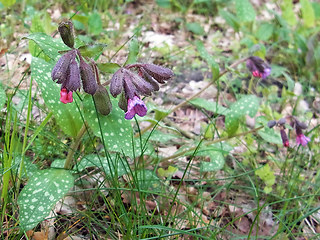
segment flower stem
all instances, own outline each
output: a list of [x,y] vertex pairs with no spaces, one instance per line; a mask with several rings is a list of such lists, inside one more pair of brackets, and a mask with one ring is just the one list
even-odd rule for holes
[[[212,145],[212,144],[228,140],[233,138],[242,136],[246,135],[250,133],[253,133],[263,128],[265,126],[260,126],[260,127],[244,132],[240,133],[230,136],[223,137],[221,138],[206,142],[203,144],[206,146]],[[168,157],[162,159],[161,162],[166,162],[170,160],[181,156],[185,154],[190,151],[193,151],[199,147],[200,146],[193,146],[195,147],[188,148],[188,149],[178,153],[172,155]]]
[[82,138],[85,133],[87,128],[86,123],[84,123],[78,133],[69,149],[67,157],[64,165],[64,169],[71,169],[72,167],[72,162],[74,154],[79,146]]

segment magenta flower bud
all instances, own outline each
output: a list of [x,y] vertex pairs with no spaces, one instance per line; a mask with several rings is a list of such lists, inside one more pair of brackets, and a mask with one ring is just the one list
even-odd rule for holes
[[247,59],[246,65],[249,70],[253,75],[253,76],[258,77],[263,79],[267,77],[271,72],[271,68],[265,61],[260,58],[255,56],[252,56]]
[[95,76],[95,73],[92,67],[83,60],[81,56],[80,59],[80,73],[82,81],[83,88],[86,93],[93,95],[96,91],[98,87]]
[[72,91],[68,91],[66,88],[62,88],[60,94],[60,101],[65,104],[73,102],[73,98],[72,93],[73,95]]
[[280,133],[282,140],[284,148],[285,147],[289,147],[289,140],[286,133],[284,129],[280,129]]
[[169,79],[174,75],[173,71],[167,68],[162,67],[154,64],[140,64],[141,67],[151,76],[160,83],[165,83],[164,80],[168,80]]
[[147,112],[147,108],[145,104],[139,97],[135,96],[134,97],[134,98],[128,100],[128,109],[126,113],[125,114],[125,119],[129,120],[133,118],[135,115],[136,114],[140,116],[141,117],[145,116]]

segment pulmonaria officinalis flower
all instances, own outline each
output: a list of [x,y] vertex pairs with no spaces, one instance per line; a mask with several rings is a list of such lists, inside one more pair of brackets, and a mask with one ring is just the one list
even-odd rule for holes
[[304,123],[297,120],[295,121],[296,137],[296,144],[300,145],[301,144],[302,146],[306,146],[310,140],[311,139],[307,137],[302,133],[302,129],[306,129],[307,127],[308,126]]
[[281,127],[280,132],[280,133],[284,148],[285,147],[289,147],[289,140],[287,135],[283,127],[282,129]]
[[[153,91],[159,91],[159,83],[163,84],[167,80],[173,76],[173,72],[169,69],[153,64],[135,63],[137,64],[131,64],[121,68],[114,74],[111,80],[110,87],[110,92],[113,97],[115,97],[121,93],[121,98],[119,102],[119,106],[126,112],[125,117],[127,119],[132,119],[136,113],[141,117],[146,115],[147,111],[147,108],[144,102],[140,99],[139,95],[150,96]],[[127,106],[123,103],[124,99],[127,103]],[[136,72],[133,71],[135,68]]]
[[267,77],[271,72],[271,68],[265,61],[260,58],[255,56],[252,56],[247,59],[246,65],[249,70],[252,74],[253,76],[258,77],[263,79]]
[[69,103],[73,102],[73,98],[72,95],[73,95],[72,91],[68,91],[66,88],[62,88],[60,94],[60,101],[65,104],[68,103]]

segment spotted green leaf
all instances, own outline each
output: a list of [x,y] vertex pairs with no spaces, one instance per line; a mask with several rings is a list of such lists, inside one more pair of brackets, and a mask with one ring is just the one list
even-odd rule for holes
[[200,170],[201,172],[205,172],[216,171],[222,169],[224,165],[225,161],[225,159],[222,153],[221,152],[213,151],[207,151],[205,156],[209,156],[210,160],[210,162],[201,162],[200,166]]
[[70,48],[65,45],[60,38],[56,39],[54,39],[44,33],[33,33],[24,38],[31,40],[33,40],[47,56],[54,60],[59,60],[57,59],[61,56],[60,55],[58,51],[69,50]]
[[228,133],[230,135],[234,134],[238,128],[240,118],[246,115],[249,115],[250,117],[254,117],[258,110],[259,104],[259,99],[254,95],[246,95],[248,96],[244,96],[241,98],[236,102],[232,104],[229,111],[226,115],[225,120],[225,126]]
[[252,5],[249,0],[236,0],[236,8],[237,16],[241,22],[250,22],[255,20],[256,14],[254,9]]
[[218,114],[225,115],[229,110],[226,108],[220,105],[215,102],[206,100],[206,99],[201,98],[197,98],[192,100],[191,99],[190,103],[198,107],[203,108],[208,111]]
[[275,129],[267,127],[266,127],[259,131],[258,130],[258,134],[266,141],[270,143],[280,144],[281,145],[283,144],[282,141],[279,131],[275,131]]
[[160,185],[160,180],[153,171],[142,169],[143,170],[138,170],[133,173],[133,177],[134,175],[136,178],[135,180],[138,185],[140,190],[148,190],[150,189],[155,191],[159,191]]
[[74,183],[74,179],[72,175],[66,170],[62,169],[47,169],[38,172],[31,178],[27,184],[23,189],[20,194],[18,198],[18,203],[20,211],[19,219],[21,227],[25,230],[33,228],[40,222],[44,220],[49,214],[56,202],[60,199],[72,188]]
[[201,57],[202,58],[207,62],[211,69],[212,73],[213,79],[216,79],[219,75],[219,66],[215,61],[212,55],[209,54],[205,48],[202,42],[198,40],[195,43],[196,46],[199,53]]
[[[132,156],[132,137],[133,133],[130,121],[125,120],[124,113],[118,106],[117,100],[111,97],[112,105],[113,105],[112,110],[110,114],[106,116],[97,113],[91,96],[86,96],[83,103],[84,105],[84,116],[89,125],[93,132],[97,137],[101,137],[104,141],[108,150],[123,153],[129,156]],[[101,131],[99,130],[101,125]]]
[[75,137],[79,131],[82,125],[81,117],[75,101],[78,101],[79,106],[79,101],[76,95],[77,94],[73,94],[74,102],[66,104],[60,103],[60,85],[52,81],[51,76],[51,71],[54,66],[41,59],[37,58],[33,58],[31,65],[31,75],[37,82],[41,90],[42,96],[44,100],[47,107],[52,111],[55,118],[57,122],[60,127],[66,134],[70,136]]
[[118,155],[113,155],[107,158],[108,157],[100,157],[96,155],[92,154],[93,155],[88,155],[82,158],[80,162],[75,168],[79,171],[81,171],[89,167],[97,167],[104,171],[106,175],[112,177],[116,175],[118,177],[129,173],[129,166],[125,158],[121,158],[118,153]]

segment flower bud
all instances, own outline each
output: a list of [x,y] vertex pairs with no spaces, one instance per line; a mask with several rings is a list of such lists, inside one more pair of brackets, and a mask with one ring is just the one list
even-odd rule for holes
[[284,129],[280,129],[280,133],[284,148],[285,147],[289,147],[289,140],[287,135]]
[[66,81],[62,83],[62,88],[65,88],[70,91],[75,91],[79,89],[80,89],[81,85],[80,80],[80,71],[78,65],[78,64],[75,59],[72,59],[69,66],[68,73]]
[[158,91],[159,89],[159,85],[157,81],[149,74],[142,68],[138,69],[142,72],[141,73],[145,80],[151,84],[153,88],[153,91]]
[[273,128],[277,123],[275,120],[271,120],[269,121],[268,121],[267,125],[269,128]]
[[74,46],[74,35],[73,31],[74,31],[72,22],[68,20],[69,21],[63,22],[62,21],[59,25],[58,30],[63,41],[68,47],[73,48]]
[[308,126],[303,122],[301,122],[297,120],[296,121],[297,128],[298,127],[301,129],[307,129]]
[[144,95],[150,96],[152,91],[153,91],[153,88],[151,84],[140,77],[140,76],[135,73],[125,69],[123,70],[131,79],[131,81],[137,90],[140,96],[140,93]]
[[52,80],[57,80],[57,83],[61,84],[62,83],[65,81],[68,75],[68,71],[69,65],[72,59],[75,59],[76,55],[75,51],[71,50],[73,51],[70,51],[61,56],[60,58],[54,67],[51,73]]
[[165,83],[164,80],[168,80],[169,79],[174,75],[173,71],[167,68],[162,67],[154,64],[141,64],[141,67],[150,75],[156,80],[160,83]]
[[285,125],[286,121],[286,119],[284,118],[282,118],[278,120],[278,125],[282,126]]
[[127,100],[124,93],[122,92],[119,99],[118,105],[122,110],[126,112],[127,110]]
[[95,77],[95,74],[93,68],[82,59],[82,57],[80,57],[80,73],[82,81],[83,88],[86,93],[93,95],[96,91],[98,87]]
[[140,94],[138,93],[136,88],[132,82],[131,80],[131,76],[127,73],[130,71],[126,71],[128,72],[124,72],[124,79],[123,77],[124,83],[124,90],[126,99],[133,99],[134,97],[135,96]]
[[93,96],[95,103],[95,105],[99,113],[106,116],[107,115],[111,112],[112,108],[112,106],[108,92],[106,88],[101,85],[98,85],[98,87],[94,95]]
[[123,89],[123,81],[124,75],[122,70],[124,69],[122,68],[120,68],[113,76],[111,80],[110,87],[110,92],[113,97],[115,97],[121,93]]

